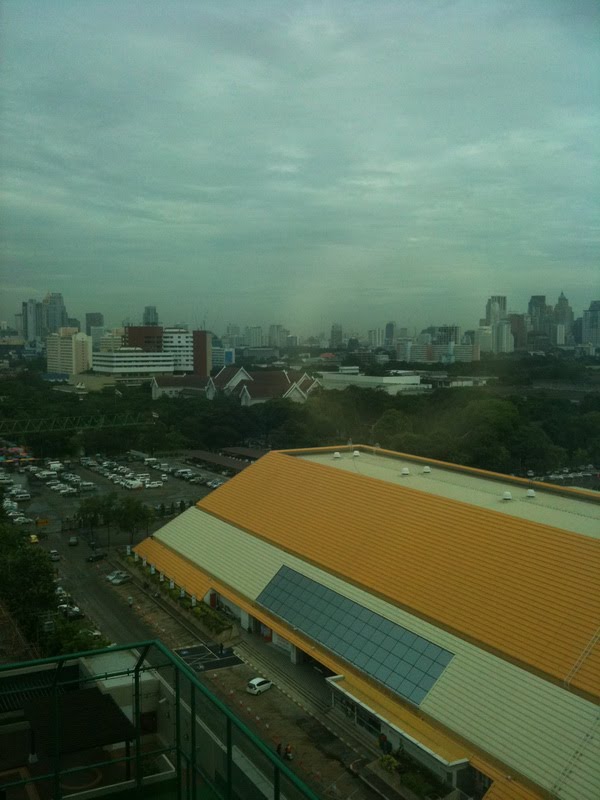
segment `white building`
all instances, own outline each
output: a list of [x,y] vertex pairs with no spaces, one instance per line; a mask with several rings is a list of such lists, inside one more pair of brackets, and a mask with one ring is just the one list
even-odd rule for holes
[[324,390],[343,390],[350,386],[373,389],[383,389],[387,394],[394,395],[403,392],[420,392],[431,387],[421,384],[421,376],[413,372],[406,372],[384,377],[350,374],[346,372],[319,372],[319,382]]
[[163,353],[169,353],[173,358],[175,371],[188,373],[193,371],[194,367],[193,350],[193,334],[188,330],[181,328],[164,328],[163,332],[162,345]]
[[511,330],[510,320],[506,319],[500,319],[497,323],[493,323],[491,327],[492,339],[492,351],[495,353],[512,353],[514,350],[514,337]]
[[122,348],[112,352],[99,352],[93,354],[93,371],[102,373],[126,375],[141,375],[170,374],[174,372],[174,359],[172,353],[156,352],[146,352],[139,348]]
[[78,374],[91,368],[92,358],[92,338],[72,328],[61,328],[58,333],[50,334],[46,339],[47,357],[47,372],[55,373]]

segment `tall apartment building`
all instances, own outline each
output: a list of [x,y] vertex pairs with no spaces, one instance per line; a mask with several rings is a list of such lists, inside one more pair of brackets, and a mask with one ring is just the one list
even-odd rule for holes
[[246,328],[246,344],[250,347],[254,348],[263,346],[263,332],[261,326],[252,326]]
[[85,331],[88,336],[92,335],[91,331],[92,327],[104,328],[104,317],[102,313],[98,312],[90,312],[85,314]]
[[380,328],[368,330],[368,343],[370,347],[382,347],[384,342],[384,331]]
[[287,338],[290,332],[280,324],[269,326],[268,343],[268,347],[279,348],[285,348],[287,343]]
[[174,361],[174,370],[177,372],[192,372],[194,368],[194,345],[192,332],[181,328],[164,328],[162,339],[162,352],[172,354]]
[[78,374],[90,369],[92,364],[92,346],[91,337],[72,328],[61,328],[57,333],[49,334],[46,340],[47,372],[54,373]]

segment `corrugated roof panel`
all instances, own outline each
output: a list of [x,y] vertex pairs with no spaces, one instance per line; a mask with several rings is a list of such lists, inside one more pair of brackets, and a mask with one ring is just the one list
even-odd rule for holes
[[[252,537],[194,507],[155,533],[151,546],[163,548],[163,543],[186,554],[189,560],[214,577],[215,589],[219,583],[237,588],[237,580],[249,575],[245,582],[248,601],[245,608],[256,614],[261,610],[252,603],[283,564],[454,653],[455,657],[420,706],[430,717],[514,768],[549,789],[586,738],[599,713],[597,706],[413,615],[402,609],[314,566],[256,537]],[[600,763],[583,758],[574,767],[571,779],[574,787],[600,780]],[[587,795],[571,791],[566,787],[558,796],[570,800],[579,800]],[[324,662],[350,675],[347,665],[333,657]],[[282,635],[294,642],[294,633],[282,626]],[[384,702],[390,702],[382,692],[371,689]],[[360,673],[352,673],[354,683]],[[162,558],[159,553],[156,557],[159,566]]]
[[[600,547],[597,540],[363,476],[358,476],[279,453],[270,453],[197,505],[212,514],[378,594],[424,618],[428,619],[561,681],[569,675],[595,631],[600,614]],[[600,646],[596,646],[570,681],[573,686],[600,697],[600,686],[593,678],[600,666]]]

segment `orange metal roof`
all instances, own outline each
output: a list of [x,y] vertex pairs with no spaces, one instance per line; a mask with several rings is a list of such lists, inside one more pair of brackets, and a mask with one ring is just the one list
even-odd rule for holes
[[495,782],[485,795],[485,800],[539,800],[544,796],[508,774],[503,766],[491,761],[468,744],[440,729],[436,724],[425,719],[420,712],[395,701],[385,694],[379,691],[359,674],[332,658],[330,653],[312,645],[308,648],[305,640],[262,609],[257,609],[254,604],[217,580],[159,541],[147,538],[135,547],[135,551],[189,593],[202,598],[210,588],[223,594],[242,608],[260,619],[291,642],[312,655],[335,672],[347,675],[338,684],[359,701],[450,763],[465,759]]
[[600,615],[600,547],[597,540],[371,478],[342,471],[273,451],[197,504],[199,508],[276,545],[453,632],[560,682],[569,677],[571,686],[600,698],[600,646],[594,646],[574,673],[573,669],[594,636]]
[[175,581],[178,586],[184,588],[187,593],[196,596],[199,600],[203,599],[211,587],[210,578],[203,573],[193,564],[156,540],[147,538],[134,548],[141,558],[145,558],[167,577]]

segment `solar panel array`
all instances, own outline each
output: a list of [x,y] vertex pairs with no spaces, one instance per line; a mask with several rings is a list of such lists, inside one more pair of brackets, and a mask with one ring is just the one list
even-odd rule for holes
[[260,594],[257,599],[265,608],[402,697],[417,705],[421,703],[453,657],[452,653],[414,633],[288,567],[283,566]]

